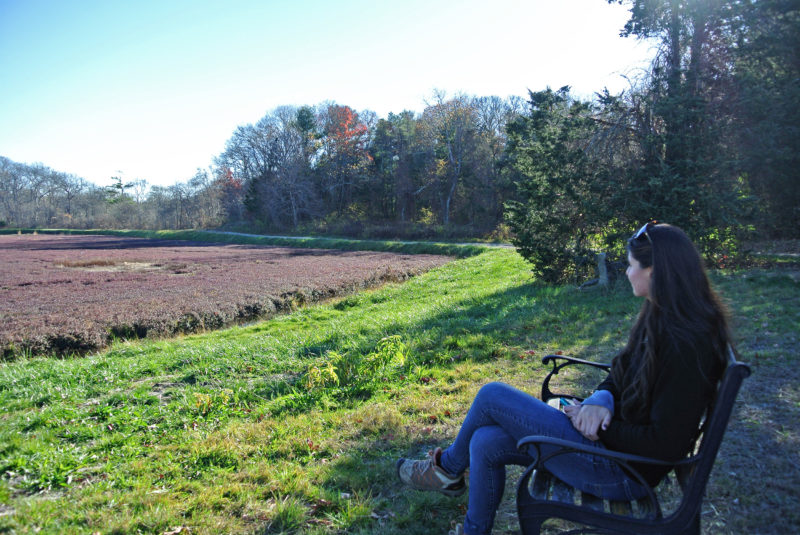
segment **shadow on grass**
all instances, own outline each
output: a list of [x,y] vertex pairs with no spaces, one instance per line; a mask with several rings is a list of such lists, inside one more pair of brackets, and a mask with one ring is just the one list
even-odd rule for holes
[[800,501],[800,427],[800,373],[796,367],[796,357],[772,363],[751,361],[753,373],[744,383],[735,410],[719,452],[716,464],[710,480],[703,512],[703,524],[714,532],[735,533],[795,533],[800,531],[800,512],[796,506]]
[[[794,533],[800,526],[800,513],[795,506],[800,500],[800,428],[800,373],[796,369],[797,355],[792,355],[776,360],[758,360],[755,355],[743,354],[741,359],[752,364],[754,373],[744,384],[709,483],[702,519],[704,533]],[[478,302],[468,298],[456,303],[447,311],[424,319],[411,326],[387,325],[384,329],[414,340],[429,332],[420,350],[431,358],[434,353],[464,354],[476,362],[515,357],[515,352],[531,343],[540,348],[573,348],[573,355],[592,360],[609,360],[614,351],[623,345],[638,305],[622,287],[609,293],[589,295],[562,288],[556,289],[527,284],[485,297]],[[386,532],[421,533],[446,532],[448,520],[462,517],[466,498],[454,499],[406,490],[396,480],[394,461],[399,456],[421,456],[430,445],[447,443],[446,433],[439,432],[428,436],[414,435],[382,444],[368,440],[359,444],[333,467],[329,481],[343,482],[375,497],[375,503],[389,509],[391,515],[377,513],[374,528]],[[528,390],[536,395],[545,370],[532,362],[529,379],[518,381],[532,386]],[[513,505],[505,504],[506,530],[498,526],[496,532],[513,532]],[[590,387],[597,383],[579,374],[574,383]],[[450,362],[439,360],[436,366],[453,367],[460,359]],[[364,476],[364,458],[370,459],[369,476]],[[505,346],[509,352],[492,352]],[[454,418],[456,427],[464,414]],[[449,427],[451,436],[458,428]]]
[[[448,372],[466,360],[479,365],[493,363],[509,374],[521,368],[528,378],[515,377],[514,383],[536,394],[546,371],[537,358],[560,347],[577,350],[576,356],[593,359],[599,352],[605,361],[609,350],[623,345],[625,334],[616,333],[621,316],[634,314],[637,304],[625,289],[589,294],[566,288],[553,288],[531,283],[518,286],[479,298],[465,298],[448,305],[447,310],[418,319],[415,323],[382,325],[367,333],[354,350],[366,353],[384,333],[399,334],[404,340],[411,340],[416,364],[433,367]],[[372,517],[371,529],[389,533],[445,533],[450,520],[463,518],[467,497],[452,499],[437,494],[412,491],[400,485],[396,478],[395,461],[400,455],[419,459],[434,445],[444,445],[455,433],[464,414],[453,414],[452,420],[442,425],[432,424],[423,411],[412,417],[411,429],[382,432],[383,436],[371,434],[355,442],[331,466],[321,486],[370,496],[377,510]],[[333,336],[315,344],[314,351],[336,350],[341,341]],[[471,393],[458,392],[441,392],[441,405],[446,406],[452,396],[463,398]],[[434,389],[419,395],[436,406],[436,393]],[[526,352],[533,343],[537,348],[536,357],[529,357]],[[488,375],[475,383],[474,390],[482,383],[497,379]],[[598,309],[619,311],[619,314],[597,313]],[[607,334],[610,329],[616,335],[609,341]],[[368,402],[363,405],[366,412],[372,404]],[[391,405],[392,400],[376,402]]]

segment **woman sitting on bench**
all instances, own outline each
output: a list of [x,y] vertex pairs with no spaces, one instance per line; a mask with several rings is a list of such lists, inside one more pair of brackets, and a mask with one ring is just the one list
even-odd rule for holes
[[[645,298],[637,319],[630,332],[627,344],[612,361],[611,373],[581,405],[566,406],[563,413],[528,394],[501,383],[490,383],[480,388],[453,443],[445,449],[438,448],[423,460],[400,459],[396,464],[400,480],[416,489],[438,491],[451,496],[459,496],[466,490],[464,471],[470,470],[469,501],[463,527],[460,523],[450,534],[489,535],[505,487],[505,464],[529,465],[534,459],[516,449],[517,440],[529,435],[544,435],[668,461],[677,461],[690,451],[701,419],[725,367],[727,346],[730,338],[725,311],[710,285],[698,251],[680,228],[664,224],[647,223],[628,240],[628,266],[626,273],[635,295]],[[613,461],[588,454],[575,452],[554,457],[545,463],[547,470],[565,483],[581,491],[610,500],[634,500],[646,494],[644,488]],[[633,465],[652,487],[658,484],[670,467]],[[552,450],[542,446],[542,456]]]

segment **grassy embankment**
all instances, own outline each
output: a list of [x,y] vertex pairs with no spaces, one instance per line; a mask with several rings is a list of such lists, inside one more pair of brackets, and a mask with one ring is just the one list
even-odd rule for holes
[[[0,365],[0,533],[165,533],[183,525],[194,533],[445,533],[450,520],[461,517],[466,500],[404,490],[395,482],[394,458],[418,455],[452,437],[480,384],[498,379],[535,393],[544,374],[537,357],[556,350],[590,359],[607,360],[624,338],[639,306],[625,284],[608,293],[539,286],[531,280],[526,264],[511,250],[493,250],[448,264],[401,285],[390,285],[254,325],[166,341],[121,343],[100,354],[66,360],[39,358]],[[705,533],[777,533],[798,530],[798,433],[800,409],[797,326],[800,321],[798,279],[786,271],[715,274],[716,282],[732,306],[740,349],[756,373],[745,385],[735,423],[728,433],[704,508]],[[498,518],[498,533],[515,533],[515,519],[506,505]],[[583,385],[588,379],[576,375],[561,381]]]
[[413,242],[382,240],[365,240],[338,238],[311,237],[267,236],[248,235],[213,231],[189,230],[163,230],[159,231],[141,230],[111,230],[93,229],[87,230],[65,229],[10,229],[0,229],[0,234],[34,233],[43,234],[106,235],[160,239],[188,240],[202,242],[265,245],[301,248],[317,248],[343,250],[357,250],[380,251],[410,254],[438,254],[463,258],[479,254],[486,248],[482,245],[467,245],[433,242]]

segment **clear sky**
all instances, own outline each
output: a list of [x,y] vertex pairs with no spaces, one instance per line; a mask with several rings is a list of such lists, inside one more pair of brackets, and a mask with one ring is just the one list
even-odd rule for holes
[[0,0],[0,154],[20,163],[42,163],[56,170],[78,175],[99,185],[109,185],[112,175],[164,186],[191,179],[197,168],[207,168],[238,125],[253,123],[279,105],[315,105],[325,101],[376,112],[380,118],[406,109],[421,112],[435,89],[478,96],[527,96],[527,91],[571,85],[576,93],[587,97],[606,86],[614,92],[627,87],[623,74],[636,75],[652,54],[647,44],[618,36],[629,14],[623,7],[600,0],[243,0]]

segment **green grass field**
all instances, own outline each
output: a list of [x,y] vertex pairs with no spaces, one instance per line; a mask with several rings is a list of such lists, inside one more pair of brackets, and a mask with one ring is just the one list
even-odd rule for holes
[[[612,291],[579,292],[575,288],[542,286],[531,279],[525,262],[512,250],[490,250],[451,263],[400,285],[389,285],[253,325],[163,341],[120,342],[104,353],[63,360],[45,357],[0,364],[0,533],[419,533],[446,533],[449,522],[462,517],[467,497],[457,499],[405,490],[395,481],[394,460],[400,456],[418,456],[452,438],[478,387],[496,379],[536,393],[544,373],[538,358],[556,350],[594,360],[609,360],[626,336],[639,306],[625,282]],[[705,533],[779,533],[799,530],[800,374],[797,370],[800,284],[795,270],[715,273],[714,279],[732,309],[739,349],[755,371],[745,387],[704,504],[703,524]],[[515,533],[516,523],[509,497],[498,519],[496,533]],[[576,375],[563,378],[562,384],[590,386],[595,379]]]

